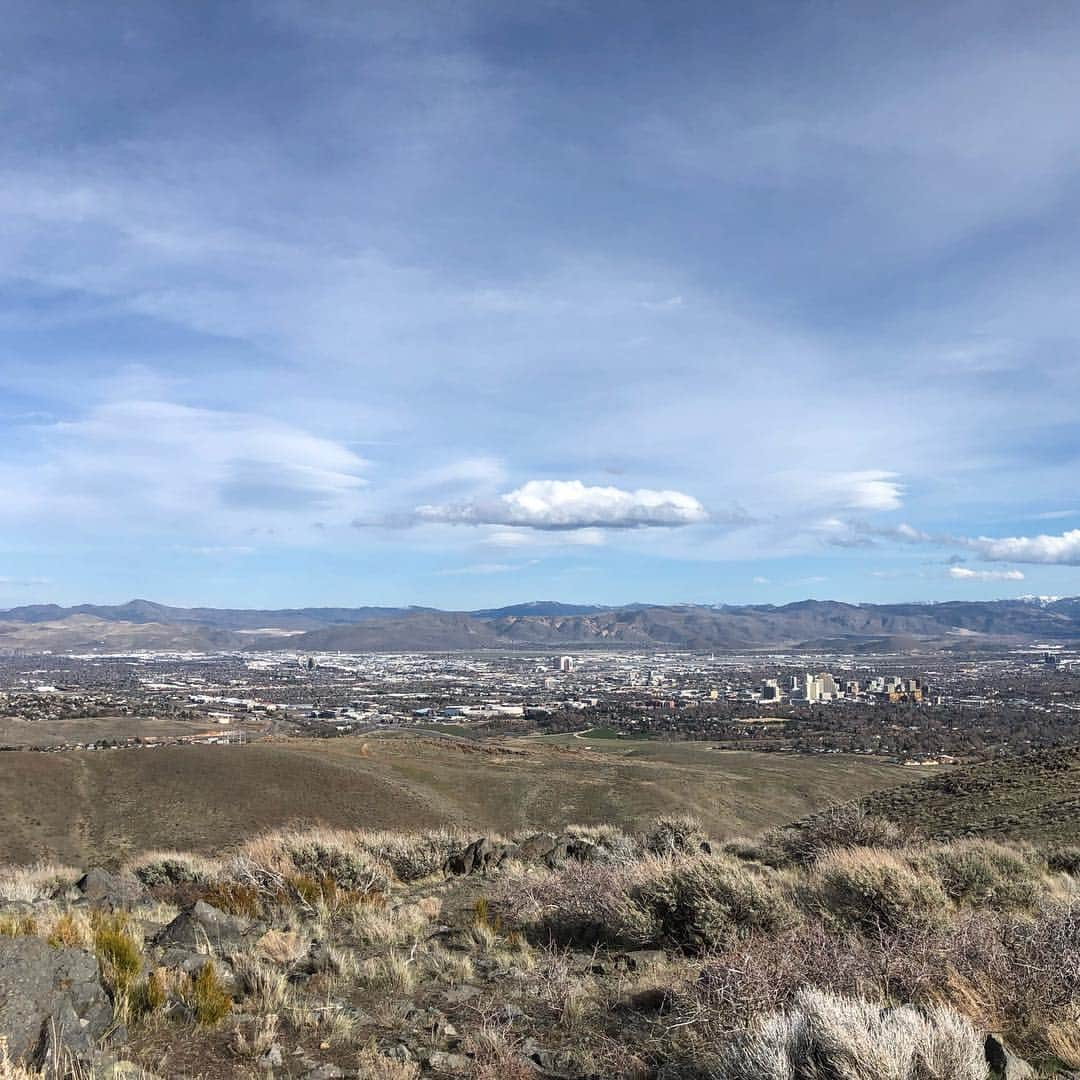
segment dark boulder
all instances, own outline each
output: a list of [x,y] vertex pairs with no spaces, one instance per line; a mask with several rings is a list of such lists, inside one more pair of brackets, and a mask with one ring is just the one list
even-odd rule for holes
[[993,1080],[1033,1080],[1038,1075],[1035,1069],[1026,1061],[1014,1053],[1000,1036],[991,1033],[985,1040],[985,1055]]
[[76,887],[86,902],[91,906],[114,909],[130,907],[145,899],[146,894],[142,886],[136,879],[110,873],[104,870],[95,868],[88,871],[76,882]]
[[69,1051],[81,1061],[92,1055],[97,1042],[109,1031],[113,1020],[112,1005],[101,981],[98,962],[92,954],[81,949],[52,947],[39,938],[29,936],[10,939],[0,938],[0,1039],[6,1040],[9,1052],[15,1060],[40,1064],[47,1049],[58,1048]]
[[508,858],[513,857],[517,850],[516,845],[497,843],[485,837],[472,842],[462,851],[450,856],[444,865],[444,872],[456,875],[466,875],[476,873],[486,873],[497,867]]
[[188,950],[199,951],[207,948],[216,953],[225,953],[234,951],[245,942],[257,939],[263,932],[265,927],[240,917],[227,914],[200,900],[182,912],[156,935],[153,943],[162,947],[176,946]]

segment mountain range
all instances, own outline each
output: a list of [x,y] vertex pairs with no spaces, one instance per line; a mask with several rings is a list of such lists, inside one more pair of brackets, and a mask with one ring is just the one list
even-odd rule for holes
[[805,649],[896,652],[929,649],[965,650],[1021,643],[1080,641],[1080,598],[1030,598],[997,601],[890,604],[851,604],[811,599],[785,605],[632,605],[609,607],[541,601],[463,613],[420,607],[307,608],[270,610],[171,607],[140,599],[117,605],[31,605],[0,611],[0,650],[109,652],[128,649],[251,650],[288,648],[306,652],[437,651],[532,647],[560,649],[581,646],[705,650]]

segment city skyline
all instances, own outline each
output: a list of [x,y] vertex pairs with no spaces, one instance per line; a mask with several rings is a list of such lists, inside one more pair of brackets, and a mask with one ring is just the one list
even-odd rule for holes
[[907,7],[607,3],[306,5],[290,2],[44,9],[18,0],[3,4],[9,38],[0,187],[3,300],[0,345],[0,609],[33,602],[114,603],[140,596],[171,604],[249,607],[417,604],[465,611],[545,597],[578,603],[783,603],[808,597],[861,603],[1080,594],[1077,315],[1080,137],[1065,106],[1079,88],[1080,13],[1048,3]]

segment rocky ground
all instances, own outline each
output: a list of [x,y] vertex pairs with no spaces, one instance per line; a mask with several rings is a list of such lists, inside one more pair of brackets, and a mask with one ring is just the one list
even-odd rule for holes
[[985,841],[925,843],[855,811],[843,811],[750,841],[715,845],[690,820],[663,820],[639,837],[601,826],[505,839],[451,833],[282,832],[257,838],[220,859],[150,852],[117,873],[42,867],[0,873],[0,1033],[8,1056],[0,1077],[365,1077],[390,1080],[427,1076],[506,1078],[656,1077],[671,1080],[982,1080],[992,1077],[1080,1075],[1080,852],[1009,847]]

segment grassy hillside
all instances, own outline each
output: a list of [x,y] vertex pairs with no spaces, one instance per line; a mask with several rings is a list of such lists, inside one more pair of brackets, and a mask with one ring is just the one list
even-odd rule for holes
[[1080,747],[1038,751],[1024,756],[953,769],[901,788],[873,793],[863,803],[872,812],[915,827],[928,835],[941,838],[975,835],[1045,841],[1080,842]]
[[161,846],[213,852],[261,829],[299,821],[349,827],[424,828],[449,823],[504,830],[551,826],[568,820],[634,826],[662,812],[694,812],[717,835],[751,833],[912,778],[911,770],[841,756],[814,758],[710,750],[707,745],[617,741],[595,748],[550,746],[523,739],[478,744],[418,736],[384,736],[364,742],[295,740],[236,747],[188,747],[62,754],[0,753],[0,861],[30,862],[46,856],[80,864],[121,860],[138,851]]

